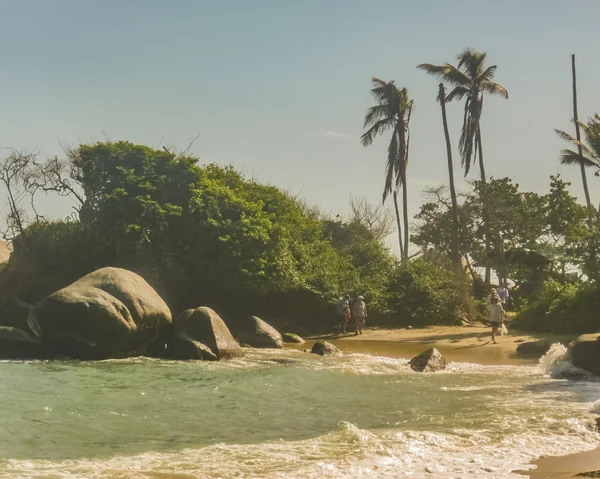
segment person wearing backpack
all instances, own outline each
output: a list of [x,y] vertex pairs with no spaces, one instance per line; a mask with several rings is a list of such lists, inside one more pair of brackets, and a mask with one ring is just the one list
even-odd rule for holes
[[341,330],[345,335],[347,332],[347,325],[350,318],[350,298],[348,294],[339,298],[336,309],[338,319],[336,327],[336,334],[340,334]]

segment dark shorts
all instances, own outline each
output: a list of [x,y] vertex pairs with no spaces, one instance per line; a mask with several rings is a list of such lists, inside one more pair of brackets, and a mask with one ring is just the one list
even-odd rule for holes
[[501,324],[500,322],[491,322],[492,329],[493,328],[500,328]]

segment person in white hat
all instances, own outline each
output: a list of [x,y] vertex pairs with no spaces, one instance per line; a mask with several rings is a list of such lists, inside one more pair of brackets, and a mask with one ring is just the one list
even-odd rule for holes
[[352,314],[355,320],[355,335],[362,334],[362,329],[365,325],[367,314],[367,310],[365,302],[363,296],[359,295],[356,301],[353,306]]

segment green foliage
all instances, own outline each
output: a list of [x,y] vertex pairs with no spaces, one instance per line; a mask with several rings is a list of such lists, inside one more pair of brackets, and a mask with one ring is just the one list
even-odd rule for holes
[[466,277],[458,275],[448,268],[435,264],[423,259],[415,259],[398,267],[391,285],[390,309],[392,313],[391,321],[396,325],[408,325],[457,324],[462,320],[479,320],[476,304],[471,296],[470,285]]
[[514,322],[515,327],[527,330],[548,331],[559,333],[569,333],[580,334],[591,333],[600,331],[600,318],[597,313],[600,309],[600,290],[595,286],[588,283],[568,284],[561,284],[553,280],[545,281],[543,286],[526,304],[519,313]]

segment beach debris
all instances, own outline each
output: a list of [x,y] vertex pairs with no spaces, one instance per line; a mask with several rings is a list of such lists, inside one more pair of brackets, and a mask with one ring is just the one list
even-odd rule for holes
[[600,347],[599,334],[587,334],[581,336],[569,345],[568,354],[574,366],[585,370],[596,375],[600,375]]
[[140,275],[121,268],[107,267],[97,270],[81,278],[68,286],[49,295],[33,308],[27,318],[28,327],[41,340],[51,357],[64,356],[76,359],[105,359],[157,354],[163,351],[172,319],[169,307],[150,285]]
[[240,342],[256,348],[283,348],[283,339],[281,334],[273,327],[263,320],[255,316],[249,316],[239,321],[234,323],[230,326],[234,335]]
[[521,356],[530,357],[541,357],[548,352],[552,344],[552,342],[543,338],[542,340],[525,342],[521,343],[516,349],[517,355]]
[[284,342],[303,344],[306,342],[303,338],[296,334],[290,333],[284,333],[282,336]]
[[316,354],[323,356],[327,355],[336,356],[342,356],[342,353],[337,347],[330,343],[325,341],[317,341],[312,348],[311,353]]
[[448,364],[443,355],[435,348],[430,348],[412,359],[408,363],[412,370],[419,372],[435,372],[443,370],[447,368]]
[[207,307],[201,307],[194,309],[188,309],[179,314],[173,323],[173,337],[168,344],[167,351],[167,356],[172,359],[195,359],[210,360],[225,359],[243,356],[243,350],[235,340],[224,322],[216,312]]

